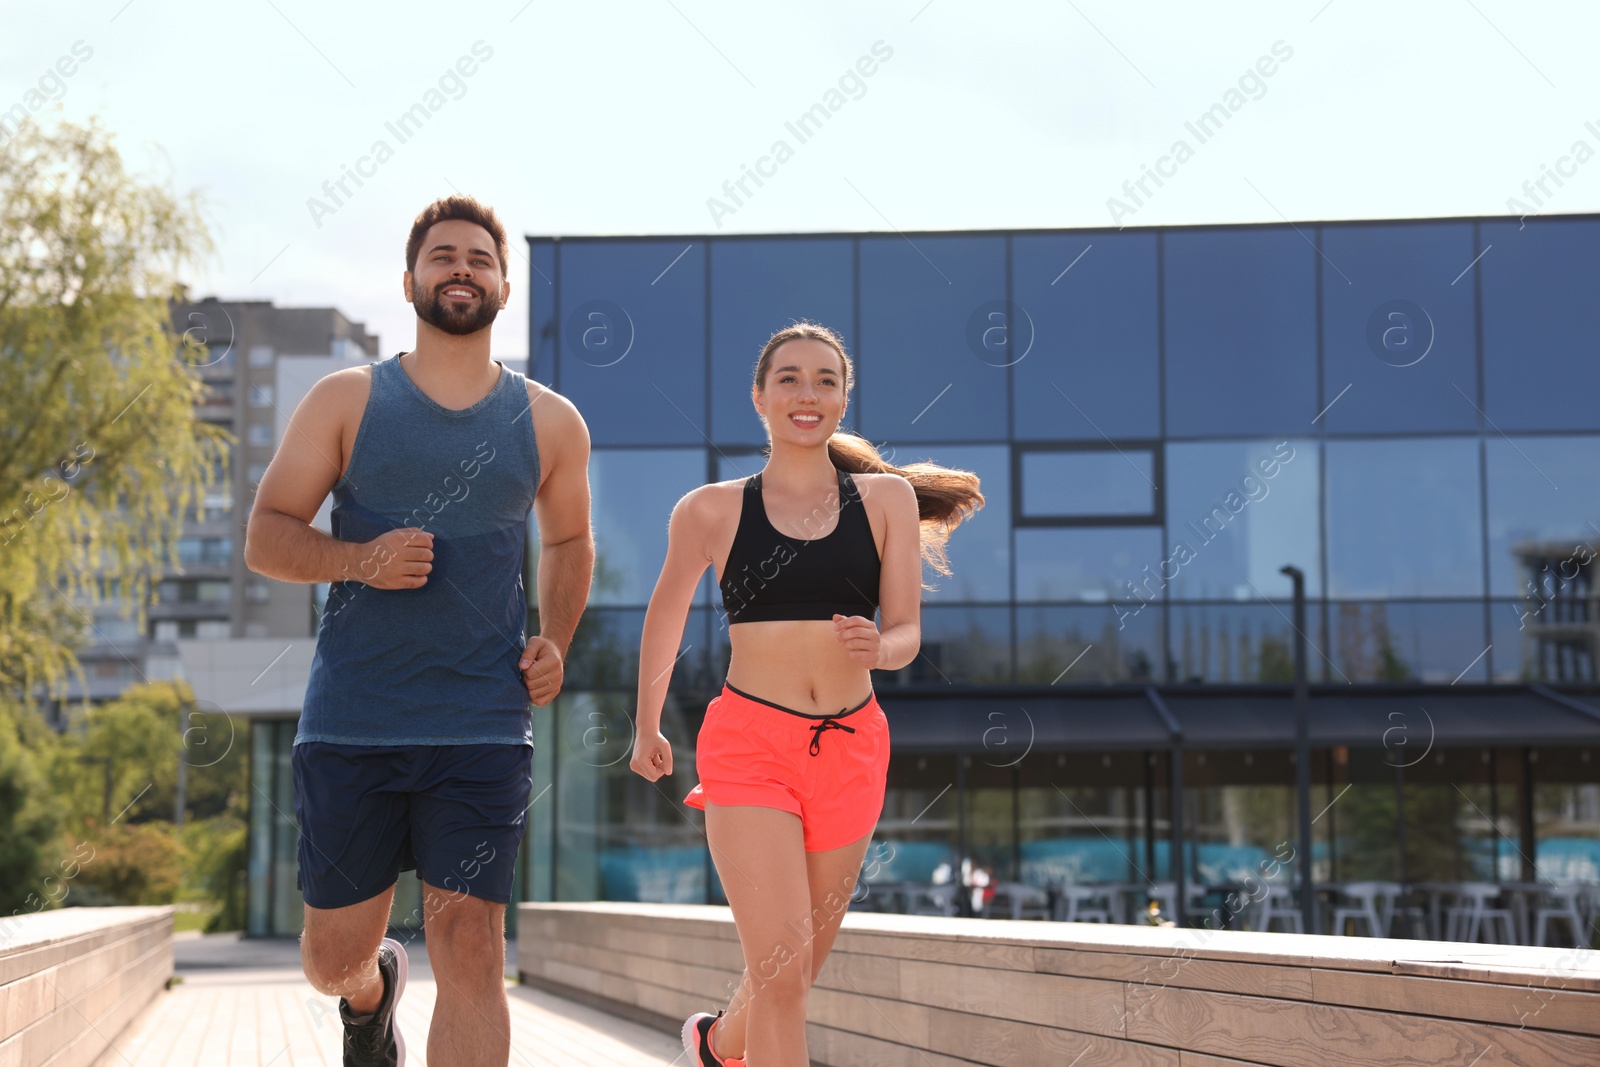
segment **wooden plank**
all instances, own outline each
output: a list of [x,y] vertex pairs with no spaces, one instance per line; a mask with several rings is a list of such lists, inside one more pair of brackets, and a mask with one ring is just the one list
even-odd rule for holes
[[1558,988],[1600,994],[1600,974],[1593,973],[1595,953],[1585,950],[1588,966],[1580,971],[1576,965],[1577,956],[1572,959],[1559,959],[1546,966],[1520,966],[1501,962],[1491,967],[1476,963],[1442,961],[1396,960],[1391,970],[1393,974],[1445,978],[1458,981],[1521,985],[1543,985],[1547,980]]
[[1214,960],[1187,953],[1163,957],[1127,956],[1112,953],[1049,949],[1038,949],[1035,954],[1039,972],[1126,982],[1137,987],[1162,987],[1167,985],[1308,1000],[1313,999],[1311,978],[1307,969],[1288,966]]
[[930,1019],[930,1047],[952,1056],[998,1067],[1039,1067],[1044,1064],[1080,1067],[1179,1067],[1177,1050],[1044,1026],[951,1011],[935,1011]]
[[1329,1062],[1356,1067],[1453,1067],[1509,1065],[1520,1067],[1600,1063],[1600,1039],[1294,1001],[1168,988],[1160,990],[1143,1012],[1132,1018],[1129,1033],[1134,1040],[1282,1067],[1322,1067]]
[[979,1061],[953,1057],[942,1053],[852,1032],[838,1030],[809,1021],[806,1028],[807,1048],[811,1061],[821,1067],[977,1067],[995,1062],[987,1059]]
[[1113,1037],[1120,1036],[1120,1024],[1125,1006],[1125,985],[1121,983],[1024,972],[972,971],[962,967],[918,961],[902,961],[900,979],[901,999],[941,1009]]
[[928,1048],[928,1032],[931,1009],[925,1005],[820,987],[811,988],[808,999],[807,1021],[838,1031],[863,1035],[894,1043],[908,1044],[917,1048]]
[[1498,1024],[1600,1036],[1600,994],[1562,990],[1554,980],[1547,986],[1538,983],[1522,986],[1455,981],[1422,977],[1365,975],[1317,969],[1310,972],[1318,1002]]
[[1036,948],[1031,945],[937,938],[890,936],[858,930],[843,926],[836,941],[834,951],[849,951],[857,954],[886,956],[897,959],[913,959],[995,969],[1033,971]]

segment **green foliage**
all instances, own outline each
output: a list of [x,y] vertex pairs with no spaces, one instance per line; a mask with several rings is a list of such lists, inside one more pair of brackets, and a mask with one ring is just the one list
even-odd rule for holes
[[1294,664],[1293,655],[1285,639],[1273,636],[1263,636],[1258,647],[1257,660],[1256,681],[1264,683],[1288,683],[1294,681]]
[[69,674],[81,676],[74,654],[87,618],[80,605],[119,595],[143,613],[153,576],[174,565],[184,514],[198,501],[228,435],[192,415],[201,383],[178,353],[183,345],[170,326],[170,301],[184,297],[177,273],[211,248],[195,201],[128,175],[109,134],[94,124],[82,128],[65,122],[49,133],[29,123],[0,149],[0,417],[0,688],[31,704],[41,684],[59,695]]
[[159,822],[135,824],[120,821],[110,826],[91,826],[86,837],[93,851],[83,855],[81,868],[71,886],[81,903],[128,904],[167,904],[175,901],[182,883],[187,854],[171,824]]
[[239,813],[232,812],[207,820],[194,822],[185,827],[184,842],[191,860],[187,873],[193,895],[220,905],[204,926],[207,932],[242,930],[245,924],[248,847],[248,826],[242,816],[242,799]]
[[[47,890],[43,880],[50,875],[62,842],[60,812],[52,802],[48,787],[35,755],[23,742],[24,730],[20,728],[21,717],[32,714],[21,709],[6,707],[0,700],[0,916],[19,911],[38,910],[35,904]],[[40,730],[47,735],[49,731],[39,724]]]

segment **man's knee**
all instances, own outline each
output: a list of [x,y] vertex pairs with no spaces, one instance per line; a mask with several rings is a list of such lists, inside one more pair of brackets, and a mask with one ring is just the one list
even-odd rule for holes
[[497,983],[501,981],[505,956],[504,915],[502,906],[468,897],[455,901],[426,918],[426,935],[430,961],[435,970],[445,970],[455,976],[487,975]]
[[301,943],[302,969],[312,986],[325,995],[347,997],[366,987],[378,976],[377,963],[377,945],[368,954],[327,943],[311,936],[303,936]]

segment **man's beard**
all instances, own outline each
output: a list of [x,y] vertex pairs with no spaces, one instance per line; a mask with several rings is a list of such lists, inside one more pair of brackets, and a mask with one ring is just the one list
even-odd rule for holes
[[[438,329],[449,334],[462,336],[474,333],[491,325],[501,307],[496,295],[488,294],[479,286],[460,283],[448,283],[438,287],[430,298],[415,299],[413,305],[419,318]],[[456,307],[454,301],[447,300],[443,294],[445,290],[454,287],[468,288],[478,293],[479,297],[476,307],[466,306]]]

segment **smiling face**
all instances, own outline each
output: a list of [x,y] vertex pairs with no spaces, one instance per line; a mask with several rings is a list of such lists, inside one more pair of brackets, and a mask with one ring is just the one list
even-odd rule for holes
[[509,296],[509,287],[495,252],[495,243],[488,231],[478,224],[457,218],[436,223],[428,229],[411,270],[404,275],[405,296],[415,308],[420,319],[448,334],[467,335],[489,327]]
[[769,366],[762,381],[753,386],[752,399],[774,442],[780,439],[800,444],[823,443],[838,427],[847,405],[845,370],[840,354],[825,341],[803,337],[785,341],[771,352]]

